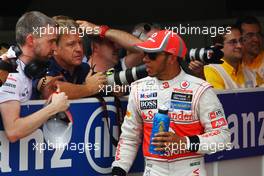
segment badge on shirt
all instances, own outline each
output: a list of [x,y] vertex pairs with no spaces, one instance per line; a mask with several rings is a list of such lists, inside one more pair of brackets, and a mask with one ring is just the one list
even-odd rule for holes
[[171,101],[171,109],[175,109],[186,110],[191,110],[191,103],[176,101]]
[[157,92],[144,92],[140,93],[140,99],[148,99],[157,97]]
[[140,102],[140,108],[141,110],[150,109],[157,109],[157,100],[143,100],[141,101]]
[[186,94],[173,92],[172,93],[171,99],[174,100],[187,102],[191,102],[192,100],[192,94]]

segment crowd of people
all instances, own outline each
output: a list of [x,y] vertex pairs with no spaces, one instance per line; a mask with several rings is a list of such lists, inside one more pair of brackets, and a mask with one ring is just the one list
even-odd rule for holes
[[224,90],[229,89],[250,88],[263,87],[264,83],[263,74],[264,67],[263,60],[263,36],[261,30],[262,30],[260,22],[254,17],[242,17],[244,18],[239,18],[235,24],[232,24],[231,32],[223,35],[217,36],[214,40],[213,45],[221,45],[223,48],[224,57],[222,59],[224,62],[221,64],[213,64],[205,65],[201,62],[197,60],[191,61],[189,67],[195,74],[209,82],[216,89]]
[[[230,133],[222,106],[213,90],[240,89],[262,87],[264,83],[264,62],[263,39],[260,22],[254,17],[239,18],[236,23],[230,25],[230,32],[214,37],[213,46],[220,46],[223,53],[222,64],[207,64],[196,58],[189,63],[185,63],[188,67],[182,69],[180,63],[184,62],[188,50],[183,39],[173,31],[163,30],[159,25],[150,23],[141,23],[135,26],[131,33],[106,26],[94,24],[88,21],[76,20],[66,16],[59,16],[49,17],[39,11],[32,11],[24,14],[18,20],[16,26],[16,43],[21,52],[20,54],[9,49],[1,55],[0,66],[0,111],[6,135],[9,141],[14,142],[30,134],[40,127],[56,113],[66,111],[69,106],[69,99],[75,99],[99,95],[107,83],[107,76],[105,72],[112,68],[119,71],[145,64],[148,77],[136,81],[132,83],[130,92],[126,92],[129,96],[127,110],[122,127],[122,131],[117,149],[115,161],[113,163],[113,175],[127,175],[137,153],[138,146],[143,140],[143,152],[146,159],[145,175],[168,175],[173,172],[182,175],[189,175],[193,173],[205,175],[203,154],[215,152],[226,149],[224,148],[205,149],[201,146],[213,143],[227,145],[230,141]],[[149,152],[150,138],[153,116],[157,111],[160,105],[168,104],[171,131],[158,133],[153,140],[157,150],[164,151],[170,154],[164,156],[155,155]],[[32,99],[47,99],[51,102],[39,111],[22,118],[20,116],[21,103]],[[90,29],[98,29],[88,34],[89,42],[89,48],[85,48],[85,39],[77,33],[64,32],[79,28],[83,30]],[[46,65],[44,75],[31,74],[33,68],[38,71],[38,64]],[[33,29],[43,29],[47,29],[45,34],[40,35]],[[176,145],[187,146],[180,151],[172,149]],[[180,113],[191,118],[179,118]],[[195,76],[185,73],[186,68],[191,73]],[[125,53],[120,56],[120,50]],[[13,58],[17,58],[14,65]],[[168,148],[167,144],[174,144]],[[87,50],[91,51],[88,56]],[[50,30],[55,28],[59,30]],[[195,165],[191,163],[200,163]]]

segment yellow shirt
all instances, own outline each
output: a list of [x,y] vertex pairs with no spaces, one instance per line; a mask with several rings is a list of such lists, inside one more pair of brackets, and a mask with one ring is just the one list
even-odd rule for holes
[[261,66],[264,61],[264,51],[261,51],[257,57],[252,61],[254,62],[248,63],[244,63],[245,65],[246,66],[250,68],[250,69],[254,69],[255,70],[259,68],[260,66],[261,68]]
[[257,73],[256,78],[258,85],[264,84],[264,50],[262,51],[261,51],[257,57],[252,61],[254,62],[248,63],[244,63],[245,66]]
[[[219,72],[209,64],[204,67],[204,72],[207,83],[208,81],[215,89],[219,89],[223,90],[227,88],[226,87],[225,83]],[[231,78],[235,83],[239,85],[239,87],[245,84],[245,80],[241,65],[240,63],[238,70],[236,70],[229,64],[224,60],[223,60],[224,62],[219,66],[223,67],[226,72]]]

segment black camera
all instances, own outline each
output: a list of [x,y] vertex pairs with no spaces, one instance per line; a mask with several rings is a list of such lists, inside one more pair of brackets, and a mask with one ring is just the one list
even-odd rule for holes
[[205,64],[213,64],[211,63],[217,64],[221,64],[224,62],[220,59],[223,58],[224,54],[221,50],[222,46],[213,46],[211,47],[207,47],[198,49],[196,48],[190,49],[189,53],[189,57],[186,58],[187,62],[193,61],[194,60],[198,60],[204,63]]
[[143,65],[145,64],[141,65],[124,70],[125,71],[115,72],[114,70],[110,70],[106,72],[108,85],[114,86],[115,85],[128,85],[137,80],[148,76],[145,65]]
[[[36,58],[34,58],[31,62],[27,63],[24,69],[24,72],[27,77],[31,79],[39,79],[45,76],[48,69],[49,65],[48,61],[41,60]],[[9,49],[7,55],[7,56],[10,60],[10,63],[12,66],[9,72],[17,72],[16,67],[17,69],[17,63],[16,61],[21,54],[22,56],[22,51],[18,45],[12,45]]]
[[16,62],[15,65],[13,61],[12,63],[10,59],[10,62],[6,61],[3,61],[1,58],[0,61],[0,70],[4,70],[10,73],[14,73],[18,71],[16,71],[17,66]]
[[2,61],[1,59],[0,64],[0,69],[8,71],[10,73],[15,73],[17,72],[16,68],[17,70],[17,65],[16,61],[17,59],[22,53],[19,47],[17,46],[12,46],[8,49],[7,54],[7,58],[9,58],[8,61]]

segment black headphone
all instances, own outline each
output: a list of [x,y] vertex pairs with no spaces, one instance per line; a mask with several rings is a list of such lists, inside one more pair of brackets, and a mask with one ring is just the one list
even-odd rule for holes
[[[39,79],[45,76],[48,70],[49,64],[49,62],[47,61],[45,61],[35,58],[25,66],[24,71],[25,74],[28,78],[33,79]],[[21,48],[17,45],[13,45],[12,47],[11,45],[12,50],[15,52],[16,58],[14,58],[10,59],[10,61],[13,66],[14,69],[15,67],[16,69],[17,65],[16,61],[18,57],[22,54],[22,52]],[[13,70],[13,72],[18,72],[15,70]]]

